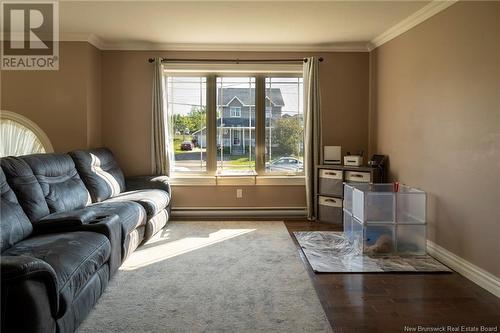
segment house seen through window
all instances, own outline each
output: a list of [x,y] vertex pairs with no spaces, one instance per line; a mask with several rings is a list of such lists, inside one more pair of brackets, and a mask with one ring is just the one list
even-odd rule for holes
[[[174,155],[174,160],[171,166],[173,175],[185,173],[204,174],[303,174],[303,138],[304,134],[303,103],[303,84],[301,75],[296,73],[288,75],[222,76],[196,76],[166,75],[166,84],[168,112],[172,119],[171,123],[173,135],[170,145]],[[214,96],[212,103],[207,102],[207,96]],[[256,89],[261,89],[259,94]]]

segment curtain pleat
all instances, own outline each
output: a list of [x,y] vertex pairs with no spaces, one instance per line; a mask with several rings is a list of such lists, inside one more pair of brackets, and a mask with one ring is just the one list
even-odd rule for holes
[[167,112],[167,108],[165,100],[165,90],[163,76],[163,66],[160,58],[156,58],[154,64],[153,84],[152,103],[152,152],[153,173],[156,175],[169,175],[170,168],[169,145],[170,137],[168,127],[171,122],[168,121]]
[[317,199],[315,195],[317,185],[315,180],[316,166],[320,164],[321,158],[321,149],[322,145],[321,140],[321,111],[320,100],[319,77],[319,60],[311,56],[303,66],[304,98],[305,132],[304,145],[304,166],[306,190],[306,196],[308,216],[308,220],[315,220],[317,216]]

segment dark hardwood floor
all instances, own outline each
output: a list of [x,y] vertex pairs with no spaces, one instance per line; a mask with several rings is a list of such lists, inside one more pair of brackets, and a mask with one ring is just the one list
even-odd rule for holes
[[[495,333],[500,331],[500,299],[460,275],[456,273],[448,274],[381,273],[363,274],[315,274],[312,270],[293,236],[292,237],[307,269],[326,314],[335,332],[409,332],[404,326],[414,328],[418,333],[418,326],[427,327],[444,327],[443,332],[452,332],[452,326],[455,332],[466,332],[467,327],[475,327],[479,333],[482,325],[496,327]],[[333,225],[290,220],[285,222],[289,232],[309,230],[336,230]]]

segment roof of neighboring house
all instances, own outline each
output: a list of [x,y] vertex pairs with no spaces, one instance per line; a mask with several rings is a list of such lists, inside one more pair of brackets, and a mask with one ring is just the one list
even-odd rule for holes
[[[222,88],[222,105],[228,105],[236,97],[242,104],[246,106],[251,105],[255,105],[255,88]],[[272,88],[270,89],[266,89],[267,96],[272,103],[277,106],[284,106],[284,102],[282,94],[280,88]],[[220,87],[219,89],[219,97],[221,94]]]

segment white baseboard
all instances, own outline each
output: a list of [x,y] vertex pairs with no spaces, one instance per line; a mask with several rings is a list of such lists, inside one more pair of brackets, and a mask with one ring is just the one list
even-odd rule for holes
[[463,276],[500,298],[500,279],[492,274],[482,269],[442,247],[428,240],[427,243],[427,253]]
[[303,208],[250,208],[246,207],[224,208],[218,208],[214,209],[206,208],[184,208],[172,208],[172,217],[186,217],[201,218],[205,217],[214,218],[228,218],[263,217],[261,218],[270,217],[279,217],[288,218],[286,217],[301,218],[307,216],[307,210]]

